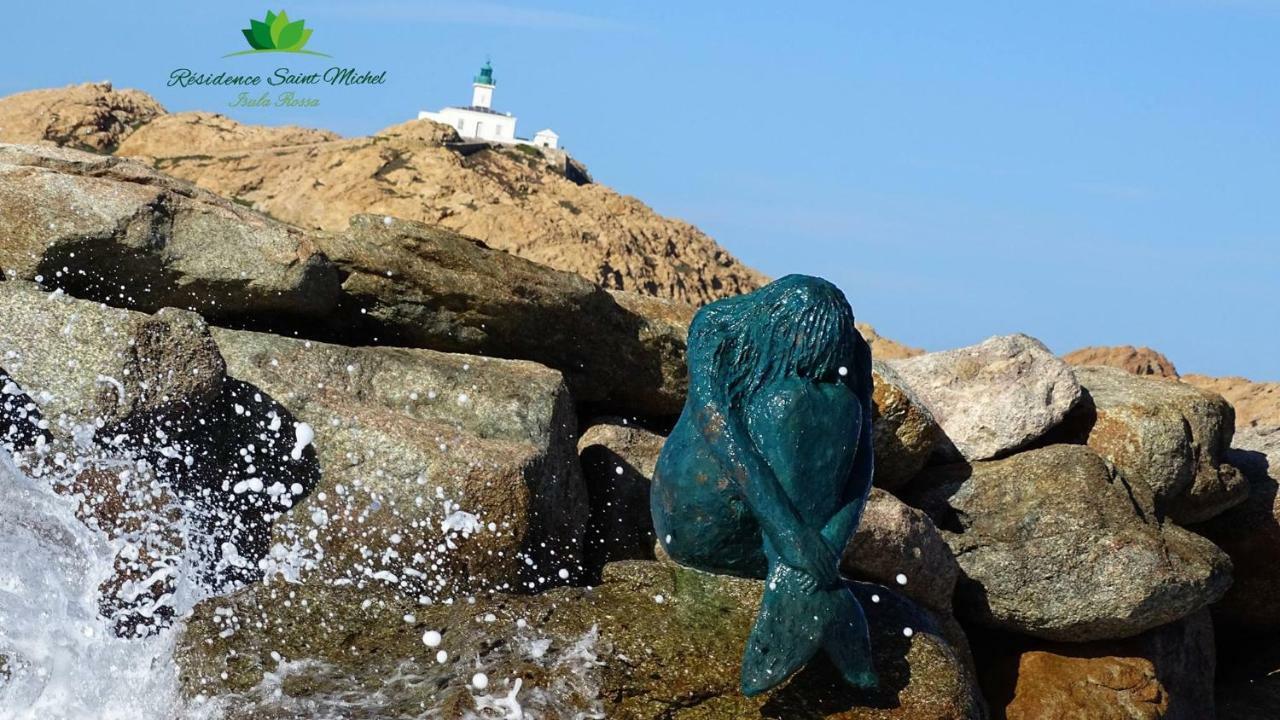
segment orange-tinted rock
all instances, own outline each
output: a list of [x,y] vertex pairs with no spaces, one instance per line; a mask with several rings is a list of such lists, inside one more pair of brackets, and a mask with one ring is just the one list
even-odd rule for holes
[[901,359],[923,354],[924,350],[906,345],[880,335],[871,325],[864,323],[856,323],[857,329],[870,346],[873,358],[879,360]]
[[1280,382],[1254,382],[1242,377],[1215,377],[1193,374],[1182,377],[1183,381],[1212,392],[1222,395],[1235,409],[1236,429],[1241,431],[1247,428],[1269,428],[1280,427]]
[[1013,698],[1003,710],[1007,720],[1048,720],[1074,718],[1093,720],[1201,720],[1214,717],[1213,684],[1215,660],[1212,625],[1207,612],[1201,612],[1186,620],[1156,629],[1126,641],[1096,644],[1033,644],[1019,655]]
[[1148,347],[1117,346],[1085,347],[1066,354],[1062,358],[1070,364],[1079,366],[1096,365],[1115,367],[1137,375],[1150,375],[1175,379],[1179,376],[1174,364],[1160,352]]
[[15,143],[50,143],[93,152],[110,152],[137,127],[164,113],[164,108],[147,93],[131,89],[116,91],[109,82],[74,85],[60,88],[34,90],[0,98],[0,142]]

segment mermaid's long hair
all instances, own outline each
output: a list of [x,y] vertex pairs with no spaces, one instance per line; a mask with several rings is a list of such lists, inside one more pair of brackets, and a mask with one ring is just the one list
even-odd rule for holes
[[[710,369],[715,376],[711,383],[720,389],[729,405],[737,406],[764,386],[786,377],[846,382],[862,396],[861,375],[870,371],[860,347],[866,348],[855,328],[853,312],[842,292],[827,280],[805,275],[788,275],[754,292],[712,303],[699,312],[690,330],[689,346],[690,366]],[[846,375],[840,375],[840,367],[846,368]]]

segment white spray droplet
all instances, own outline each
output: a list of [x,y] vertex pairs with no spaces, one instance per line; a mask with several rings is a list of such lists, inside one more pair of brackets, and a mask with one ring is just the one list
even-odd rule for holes
[[442,636],[438,631],[430,630],[423,633],[422,639],[425,645],[432,648],[437,647],[442,643]]

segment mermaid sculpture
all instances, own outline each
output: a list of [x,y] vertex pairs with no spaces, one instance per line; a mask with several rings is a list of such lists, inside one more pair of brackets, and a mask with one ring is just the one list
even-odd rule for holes
[[847,682],[862,689],[876,686],[865,617],[861,607],[838,573],[838,561],[858,522],[872,479],[870,348],[855,329],[851,308],[838,288],[819,278],[791,274],[749,294],[717,301],[700,309],[692,324],[688,339],[689,390],[686,405],[659,457],[652,486],[651,507],[657,538],[674,561],[704,571],[767,579],[761,606],[745,648],[740,688],[749,697],[777,687],[823,649]]

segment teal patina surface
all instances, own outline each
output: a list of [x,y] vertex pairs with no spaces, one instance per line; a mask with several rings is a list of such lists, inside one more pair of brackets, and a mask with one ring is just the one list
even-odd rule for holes
[[871,404],[871,350],[855,329],[852,311],[840,289],[820,278],[792,274],[749,294],[717,301],[699,310],[692,324],[687,345],[690,382],[687,404],[660,455],[653,482],[651,508],[657,537],[670,557],[681,564],[706,571],[767,579],[765,594],[742,661],[741,689],[750,696],[783,683],[822,649],[849,683],[863,688],[876,685],[864,612],[838,573],[839,558],[856,526],[872,481]]

